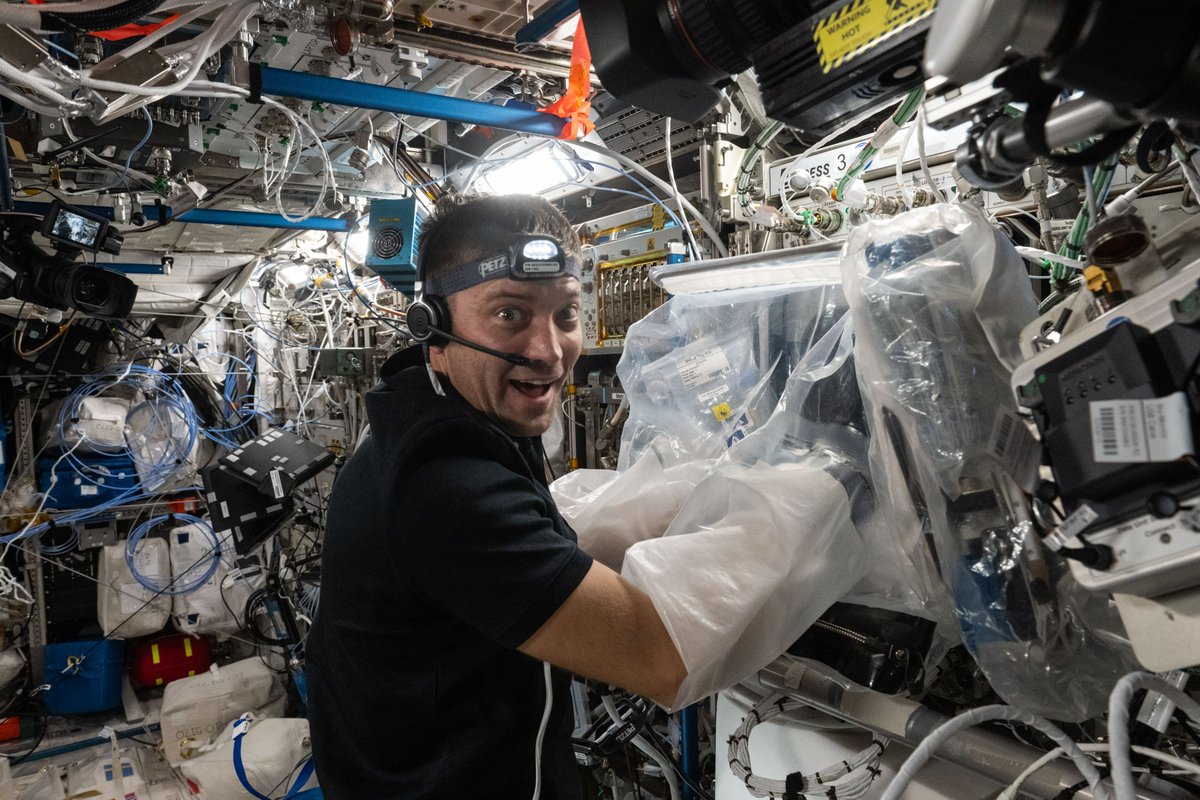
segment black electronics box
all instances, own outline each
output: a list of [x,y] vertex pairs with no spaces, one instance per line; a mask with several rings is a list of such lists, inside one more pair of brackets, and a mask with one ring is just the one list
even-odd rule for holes
[[301,484],[312,478],[332,463],[336,457],[329,450],[297,434],[279,429],[272,429],[221,458],[219,462],[223,471],[253,486],[265,497],[281,500],[287,497]]

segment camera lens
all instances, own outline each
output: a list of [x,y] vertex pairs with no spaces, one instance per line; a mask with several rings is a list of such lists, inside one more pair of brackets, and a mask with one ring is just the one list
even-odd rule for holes
[[783,0],[667,0],[668,11],[679,35],[695,58],[707,68],[723,77],[742,72],[751,66],[750,55],[756,46],[773,38],[804,19],[811,13],[811,3]]
[[73,290],[74,305],[82,306],[100,307],[107,303],[110,293],[110,287],[107,281],[98,279],[94,274],[83,272],[75,283]]

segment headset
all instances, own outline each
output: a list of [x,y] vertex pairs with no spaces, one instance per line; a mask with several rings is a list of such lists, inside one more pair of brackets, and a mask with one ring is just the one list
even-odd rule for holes
[[532,360],[519,354],[500,351],[453,334],[447,296],[489,280],[504,278],[519,280],[541,280],[567,276],[581,278],[581,266],[578,259],[567,256],[559,242],[553,237],[542,235],[519,235],[513,237],[506,249],[478,260],[465,262],[443,270],[431,282],[425,279],[423,262],[415,289],[416,297],[405,311],[410,337],[425,347],[451,341],[517,365],[530,365]]

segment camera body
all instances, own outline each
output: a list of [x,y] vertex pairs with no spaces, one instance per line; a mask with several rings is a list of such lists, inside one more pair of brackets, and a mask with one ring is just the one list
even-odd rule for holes
[[[120,253],[122,237],[106,218],[55,200],[43,219],[20,216],[1,219],[3,239],[0,243],[0,297],[12,297],[42,306],[64,310],[74,309],[102,319],[125,319],[131,313],[138,289],[130,279],[117,273],[91,266],[77,260],[82,251]],[[32,235],[36,230],[56,245],[52,255],[33,242]]]

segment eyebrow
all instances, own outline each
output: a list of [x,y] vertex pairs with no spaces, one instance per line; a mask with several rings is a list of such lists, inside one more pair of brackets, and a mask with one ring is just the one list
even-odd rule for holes
[[[516,300],[526,302],[534,302],[536,298],[533,294],[510,289],[506,289],[498,292],[483,299],[483,302],[491,303],[497,301],[511,301]],[[569,301],[581,297],[582,293],[577,287],[576,289],[568,290],[568,296],[564,294],[564,299]]]

